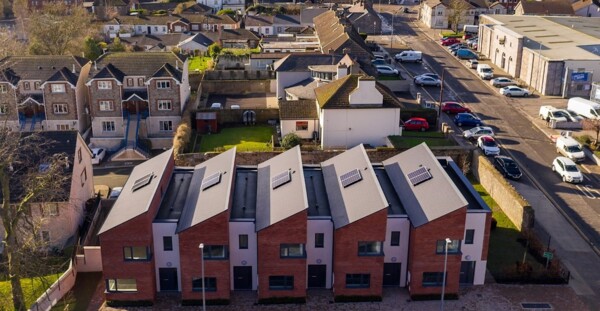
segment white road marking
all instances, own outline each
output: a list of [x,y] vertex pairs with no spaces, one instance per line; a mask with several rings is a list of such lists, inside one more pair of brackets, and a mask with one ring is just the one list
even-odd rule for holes
[[587,185],[579,186],[581,185],[576,185],[577,188],[582,192],[584,196],[590,199],[600,199],[600,191],[593,189],[591,185]]

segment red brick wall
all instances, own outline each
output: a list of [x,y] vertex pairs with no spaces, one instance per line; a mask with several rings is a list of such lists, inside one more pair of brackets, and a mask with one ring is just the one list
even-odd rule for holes
[[[436,244],[438,240],[443,240],[447,238],[454,240],[463,240],[465,227],[466,215],[466,208],[462,208],[451,213],[417,228],[411,228],[410,238],[408,270],[411,276],[409,287],[409,292],[411,296],[418,295],[441,294],[442,287],[422,287],[422,281],[423,272],[444,272],[444,254],[436,254]],[[461,262],[461,254],[449,254],[447,264],[446,294],[457,294],[459,289],[459,277]]]
[[[306,258],[292,259],[280,258],[280,244],[291,243],[302,243],[306,245],[307,241],[307,211],[305,210],[270,226],[262,230],[257,233],[258,261],[258,282],[259,286],[258,295],[260,299],[275,297],[306,297],[306,285],[307,271]],[[269,276],[277,276],[294,276],[294,286],[293,290],[269,290]]]
[[[229,209],[199,224],[184,231],[179,234],[179,242],[182,286],[181,295],[183,300],[202,300],[202,291],[192,291],[192,279],[201,277],[201,260],[199,246],[200,242],[206,245],[229,245],[229,240],[228,233]],[[206,292],[206,299],[229,299],[230,295],[230,263],[228,259],[226,260],[205,260],[205,277],[217,277],[217,292]]]
[[128,301],[143,300],[154,300],[157,288],[155,274],[155,264],[153,260],[145,262],[126,262],[124,259],[123,247],[130,246],[146,246],[150,247],[150,252],[153,253],[153,245],[152,222],[160,206],[162,189],[166,189],[168,185],[174,166],[174,160],[171,158],[167,165],[163,177],[155,194],[150,204],[148,212],[138,216],[100,235],[100,241],[103,269],[103,280],[121,278],[129,279],[134,278],[137,283],[137,293],[105,293],[106,300],[124,300]]
[[[382,289],[384,256],[358,256],[358,243],[361,241],[385,241],[387,217],[387,210],[384,209],[334,231],[334,256],[333,260],[334,282],[334,294],[337,296],[348,296],[352,295],[369,296],[371,295],[382,296]],[[370,274],[370,288],[346,288],[346,274],[356,274]]]

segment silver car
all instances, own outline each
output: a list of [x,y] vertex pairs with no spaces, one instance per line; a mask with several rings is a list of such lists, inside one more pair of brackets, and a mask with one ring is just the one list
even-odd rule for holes
[[441,86],[441,80],[434,78],[430,76],[418,76],[414,78],[414,81],[416,85],[425,86],[434,86],[438,87]]
[[495,78],[490,80],[490,84],[496,87],[515,86],[517,85],[517,82],[511,79],[503,77],[498,77],[500,78]]

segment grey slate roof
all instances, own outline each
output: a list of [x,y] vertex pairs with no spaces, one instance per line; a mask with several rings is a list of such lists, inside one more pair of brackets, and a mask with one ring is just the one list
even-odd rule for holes
[[187,168],[175,168],[169,182],[166,190],[161,200],[160,206],[155,217],[155,222],[176,222],[181,217],[185,203],[186,195],[184,189],[190,188],[192,180],[193,171]]
[[70,72],[75,69],[73,76],[77,77],[81,72],[82,67],[89,62],[89,60],[78,56],[57,56],[37,55],[35,56],[10,56],[0,60],[0,67],[2,68],[0,78],[3,81],[10,82],[14,85],[21,80],[40,80],[42,83],[55,76],[57,72],[65,68]]
[[388,215],[406,215],[406,212],[399,197],[394,188],[390,179],[385,171],[384,167],[380,165],[376,166],[373,166],[376,175],[380,186],[386,198],[389,205],[388,208]]
[[187,57],[176,53],[167,52],[141,53],[107,53],[101,56],[92,67],[90,71],[90,79],[107,78],[114,78],[122,82],[124,76],[164,77],[167,76],[172,76],[181,81],[183,64]]
[[126,101],[127,100],[148,100],[148,97],[147,90],[143,89],[138,89],[140,90],[124,90],[123,93],[122,100]]
[[312,7],[314,8],[308,8],[301,10],[300,19],[301,23],[306,25],[307,24],[314,24],[313,18],[329,10],[328,8],[316,8]]
[[70,71],[70,70],[64,67],[59,70],[53,75],[46,80],[49,82],[57,82],[61,81],[63,82],[67,82],[74,86],[78,83],[77,82],[78,76]]
[[307,194],[308,206],[308,217],[331,217],[331,212],[325,187],[322,170],[318,166],[304,165],[304,175]]
[[281,100],[283,101],[279,101],[279,115],[281,120],[292,120],[305,119],[318,120],[316,105],[315,100],[301,100],[285,101]]
[[[178,224],[176,232],[178,233],[203,222],[225,211],[229,208],[231,195],[233,178],[235,173],[235,162],[236,148],[233,148],[194,167],[194,170],[191,185],[188,190],[184,209]],[[202,183],[209,177],[216,173],[220,173],[220,182],[210,188],[202,189]]]
[[[466,208],[467,202],[464,197],[445,171],[426,144],[423,143],[382,162],[385,169],[406,211],[413,226],[418,227],[448,214],[461,208]],[[433,178],[414,186],[412,182],[408,179],[407,175],[421,167],[426,167]]]
[[[383,192],[377,181],[373,168],[369,160],[363,145],[361,144],[322,163],[323,175],[334,225],[334,229],[338,229],[361,219],[388,207],[388,204]],[[363,179],[345,188],[340,183],[340,176],[355,169],[359,170]]]
[[[170,149],[138,165],[134,168],[126,182],[120,195],[107,217],[98,234],[104,233],[130,220],[147,212],[154,195],[159,191],[158,187],[159,183],[162,178],[169,163],[172,159],[173,150]],[[155,174],[149,184],[135,191],[132,190],[132,185],[139,179],[151,173]]]
[[169,33],[171,34],[158,35],[148,34],[126,38],[121,39],[121,41],[127,43],[138,46],[155,46],[161,44],[165,46],[175,46],[182,41],[192,37],[192,35],[181,33]]
[[281,72],[290,71],[296,71],[305,72],[309,71],[308,67],[315,65],[328,65],[337,64],[341,60],[343,56],[339,55],[333,55],[317,53],[292,53],[287,56],[275,62],[273,67],[275,71],[283,71]]
[[314,91],[320,84],[318,80],[312,78],[308,78],[286,88],[285,87],[285,91],[297,97],[302,100],[304,99],[315,100],[316,96]]
[[233,198],[230,220],[254,220],[256,216],[257,192],[257,172],[256,167],[237,167],[235,174],[236,174]]
[[273,19],[273,23],[274,25],[293,26],[300,26],[300,16],[296,15],[295,15],[276,14]]
[[[306,188],[300,151],[300,147],[297,146],[258,165],[257,188],[256,232],[257,232],[307,209],[308,207]],[[287,183],[275,189],[272,188],[272,178],[281,173],[290,171],[291,180]]]

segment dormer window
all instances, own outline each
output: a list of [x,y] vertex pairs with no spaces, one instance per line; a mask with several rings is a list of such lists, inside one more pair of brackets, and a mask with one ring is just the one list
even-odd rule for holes
[[35,90],[39,90],[41,85],[41,82],[37,81],[34,83],[34,86]]
[[6,84],[1,84],[0,87],[0,93],[7,93],[8,89]]
[[65,93],[66,89],[64,84],[52,84],[51,87],[51,92],[54,93]]
[[103,89],[107,90],[108,89],[112,89],[112,85],[111,81],[98,81],[98,89]]
[[312,71],[311,74],[313,78],[322,80],[327,81],[332,81],[333,79],[333,73],[331,72],[322,72]]

